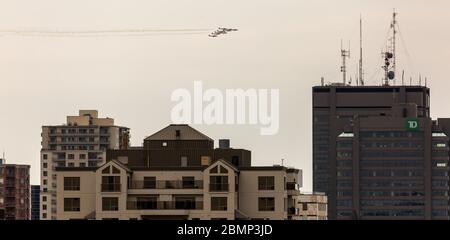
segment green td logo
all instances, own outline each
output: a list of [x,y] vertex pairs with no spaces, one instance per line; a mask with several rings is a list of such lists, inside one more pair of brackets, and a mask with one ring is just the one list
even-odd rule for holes
[[417,119],[407,119],[406,122],[406,129],[409,131],[418,131],[419,129],[419,123]]

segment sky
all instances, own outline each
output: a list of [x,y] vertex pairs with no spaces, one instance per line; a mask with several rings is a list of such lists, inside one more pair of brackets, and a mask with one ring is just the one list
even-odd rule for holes
[[304,191],[312,191],[312,132],[311,87],[320,84],[321,76],[328,82],[342,81],[340,51],[341,38],[346,44],[350,41],[351,57],[348,61],[349,76],[355,76],[359,52],[359,18],[362,14],[364,25],[364,66],[366,85],[380,85],[381,51],[385,45],[393,8],[397,8],[400,31],[398,54],[398,70],[405,70],[405,77],[417,84],[419,74],[428,79],[427,83],[431,90],[431,117],[450,117],[447,71],[450,67],[450,14],[450,2],[445,0],[339,0],[313,0],[127,0],[79,0],[75,1],[47,0],[32,1],[20,0],[0,0],[0,30],[92,31],[110,29],[215,29],[220,26],[238,28],[239,32],[234,32],[218,38],[209,38],[207,34],[173,35],[73,37],[20,36],[0,35],[0,150],[4,150],[8,163],[31,164],[31,184],[39,184],[39,153],[41,145],[41,126],[63,124],[67,115],[77,115],[79,109],[98,109],[100,116],[114,118],[117,124],[131,128],[132,145],[141,145],[144,138],[171,123],[170,112],[175,103],[170,101],[171,93],[178,88],[193,89],[193,81],[202,81],[205,88],[279,89],[280,101],[280,128],[277,135],[261,136],[257,125],[192,125],[197,129],[214,139],[230,138],[232,147],[252,150],[252,165],[264,165],[283,164],[303,169]]

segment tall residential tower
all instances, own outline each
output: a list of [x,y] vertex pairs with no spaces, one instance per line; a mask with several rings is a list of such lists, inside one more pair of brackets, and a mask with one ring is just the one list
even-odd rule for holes
[[62,125],[46,126],[42,127],[41,171],[41,199],[40,203],[41,207],[40,212],[42,220],[49,220],[56,219],[56,174],[53,170],[57,167],[97,167],[104,163],[106,158],[106,150],[111,149],[127,149],[129,145],[129,129],[125,127],[115,126],[114,119],[108,118],[99,118],[97,110],[80,110],[78,116],[67,116],[67,123]]

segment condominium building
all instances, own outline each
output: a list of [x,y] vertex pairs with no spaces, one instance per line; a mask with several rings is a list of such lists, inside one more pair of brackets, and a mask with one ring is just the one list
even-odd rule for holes
[[0,219],[11,220],[29,220],[30,216],[30,177],[29,172],[31,166],[27,165],[5,164],[4,159],[0,160]]
[[31,185],[31,215],[30,220],[40,220],[40,186],[38,185]]
[[231,148],[229,140],[221,140],[218,148],[214,148],[214,140],[187,125],[171,125],[145,139],[142,147],[130,148],[126,150],[107,150],[107,162],[100,166],[83,168],[65,167],[57,167],[57,219],[119,219],[123,220],[138,219],[294,219],[299,219],[298,198],[302,181],[302,174],[301,170],[279,166],[251,166],[251,154],[248,150]]
[[114,125],[114,119],[108,118],[99,118],[97,110],[80,110],[78,116],[67,116],[67,124],[42,127],[41,171],[41,182],[40,219],[45,220],[56,219],[57,204],[56,191],[56,174],[53,170],[57,167],[96,167],[105,163],[106,153],[107,149],[127,149],[129,145],[129,128]]
[[450,121],[444,118],[434,122],[430,117],[430,89],[422,86],[358,86],[331,85],[313,87],[313,191],[325,192],[328,196],[328,219],[449,219],[449,139]]
[[323,193],[312,193],[308,194],[302,193],[298,198],[298,204],[300,205],[298,208],[300,212],[299,214],[301,220],[327,220],[327,196]]

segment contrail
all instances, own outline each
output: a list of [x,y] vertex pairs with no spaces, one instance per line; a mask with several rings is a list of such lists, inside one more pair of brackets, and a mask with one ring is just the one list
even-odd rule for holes
[[204,29],[121,29],[99,30],[70,31],[64,30],[65,31],[55,30],[0,30],[0,35],[5,36],[27,36],[50,37],[86,37],[109,36],[142,36],[166,35],[200,34],[205,33],[212,30],[210,29]]

